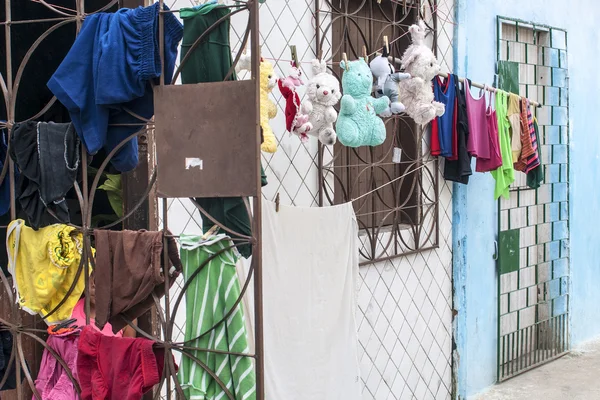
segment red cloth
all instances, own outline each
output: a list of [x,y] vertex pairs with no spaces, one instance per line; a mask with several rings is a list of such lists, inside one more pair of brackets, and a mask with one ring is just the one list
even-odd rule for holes
[[439,156],[441,153],[441,149],[439,139],[438,123],[438,119],[436,116],[431,122],[431,155],[435,156]]
[[280,91],[286,101],[285,113],[286,123],[286,130],[292,134],[294,128],[294,124],[296,117],[300,110],[300,100],[299,96],[296,91],[291,89],[287,86],[284,85],[281,79],[279,79],[278,84]]
[[164,363],[164,349],[153,349],[154,341],[142,338],[121,338],[105,336],[86,325],[81,334],[78,345],[77,369],[81,391],[81,400],[140,400],[143,394],[148,391],[159,382],[162,376]]

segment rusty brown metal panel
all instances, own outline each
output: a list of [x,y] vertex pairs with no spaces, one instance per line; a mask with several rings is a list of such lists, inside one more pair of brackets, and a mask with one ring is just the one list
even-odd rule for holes
[[255,98],[255,83],[250,80],[244,81],[206,83],[196,85],[160,86],[155,87],[155,129],[157,160],[158,169],[157,182],[157,193],[159,197],[240,197],[255,196],[258,191],[257,171],[253,168],[259,155],[256,146],[256,126],[257,116]]

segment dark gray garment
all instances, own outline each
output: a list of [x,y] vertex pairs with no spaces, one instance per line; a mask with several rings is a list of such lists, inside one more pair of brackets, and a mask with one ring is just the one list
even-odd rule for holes
[[[28,217],[30,226],[35,229],[55,223],[60,222],[66,223],[70,222],[68,207],[64,198],[67,193],[72,187],[76,178],[79,161],[79,140],[76,133],[71,124],[60,124],[29,121],[22,124],[16,124],[12,130],[10,154],[21,173],[18,180],[16,194],[23,209]],[[48,213],[47,209],[51,210],[57,217],[59,221]]]
[[77,176],[77,170],[79,166],[79,139],[72,123],[65,124],[61,124],[50,122],[48,123],[40,123],[38,127],[39,159],[41,170],[40,195],[42,200],[45,204],[56,203],[64,203],[67,192],[74,186],[74,182]]

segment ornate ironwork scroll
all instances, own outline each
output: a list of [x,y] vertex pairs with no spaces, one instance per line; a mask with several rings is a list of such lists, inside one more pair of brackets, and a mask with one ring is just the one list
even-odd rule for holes
[[[130,206],[122,217],[99,226],[93,224],[94,207],[98,202],[99,186],[113,156],[129,141],[139,136],[152,142],[155,127],[153,120],[146,120],[126,110],[139,120],[140,130],[124,140],[104,157],[96,171],[89,168],[87,150],[82,150],[81,174],[75,183],[75,204],[81,215],[81,223],[72,224],[83,236],[82,257],[75,280],[62,302],[42,318],[27,315],[18,308],[16,294],[12,286],[12,278],[0,270],[2,285],[0,297],[3,312],[0,316],[0,330],[9,330],[15,339],[9,364],[15,361],[20,366],[16,370],[17,389],[13,392],[2,392],[2,398],[15,399],[31,398],[41,399],[41,395],[34,385],[41,352],[43,348],[63,366],[77,393],[81,393],[81,388],[65,361],[46,342],[46,325],[42,320],[54,314],[64,303],[82,274],[85,281],[85,307],[87,323],[90,323],[90,273],[95,264],[92,246],[93,229],[116,229],[141,208],[153,195],[159,168],[169,169],[168,161],[161,165],[153,164],[146,187],[137,199],[127,199]],[[173,298],[169,290],[171,277],[165,273],[165,296],[162,300],[154,297],[159,329],[143,329],[132,321],[126,321],[139,337],[150,339],[165,351],[165,363],[161,380],[151,393],[152,398],[184,398],[183,389],[177,377],[177,368],[174,358],[187,357],[208,373],[223,390],[227,399],[236,398],[228,383],[220,380],[216,373],[194,355],[194,351],[218,353],[251,358],[256,372],[256,399],[264,400],[262,333],[261,249],[259,245],[261,232],[260,217],[261,204],[260,181],[260,123],[256,117],[246,129],[249,136],[254,135],[254,148],[249,149],[254,156],[247,160],[246,168],[255,170],[256,183],[245,187],[254,188],[251,199],[252,208],[248,199],[244,200],[252,226],[252,235],[246,235],[232,230],[213,218],[197,203],[198,209],[225,232],[237,236],[229,248],[251,245],[253,252],[250,272],[241,283],[241,294],[228,313],[202,336],[210,334],[234,312],[248,290],[254,290],[254,353],[220,352],[216,350],[199,348],[189,345],[195,340],[175,341],[173,335],[174,321],[189,285],[189,281],[182,284],[182,290]],[[24,115],[18,106],[34,57],[42,44],[47,44],[53,33],[70,29],[79,31],[85,18],[92,13],[115,11],[120,4],[117,0],[79,0],[63,2],[56,0],[6,0],[0,24],[3,28],[6,60],[6,66],[0,70],[0,86],[4,121],[0,121],[0,127],[8,135],[14,124],[26,120],[50,120],[62,111],[53,96],[37,93],[46,90],[38,88],[25,94],[32,97],[48,97],[33,115]],[[260,48],[258,40],[258,0],[248,0],[220,6],[230,8],[235,13],[246,13],[248,17],[246,33],[237,54],[249,43],[252,54],[250,83],[243,81],[244,93],[253,95],[254,115],[258,117],[258,71]],[[10,220],[17,218],[13,161],[7,158],[0,176],[0,183],[7,178],[10,185]],[[177,9],[159,13],[159,35],[162,60],[164,51],[164,15]],[[27,29],[38,29],[42,33],[31,43],[22,42],[21,34]],[[167,240],[168,216],[167,198],[162,200],[162,222]],[[68,50],[68,44],[60,43],[60,49],[46,56],[61,60]],[[198,265],[190,278],[194,279],[207,264]],[[34,9],[36,16],[23,15],[23,10]],[[4,385],[8,377],[8,373],[0,378],[0,388]],[[202,84],[193,87],[201,97]],[[157,84],[164,86],[164,73]],[[178,75],[186,60],[176,70]],[[223,21],[217,21],[208,31]],[[234,59],[234,66],[239,61],[239,56]],[[219,116],[203,115],[207,119]],[[163,0],[158,0],[163,11]],[[165,253],[165,265],[169,262]]]
[[[428,133],[407,117],[401,114],[384,120],[387,130],[387,139],[381,146],[373,147],[347,148],[338,143],[331,149],[323,146],[319,148],[320,190],[320,205],[330,205],[353,201],[355,211],[361,232],[361,256],[363,264],[392,258],[437,247],[439,242],[438,213],[438,161],[428,153]],[[408,28],[420,18],[424,20],[430,30],[429,38],[433,40],[432,47],[435,52],[436,0],[421,2],[410,0],[398,1],[316,0],[317,21],[326,21],[318,23],[316,32],[318,45],[317,53],[333,64],[332,73],[341,79],[342,72],[337,65],[345,52],[350,60],[362,57],[364,47],[370,58],[382,51],[385,35],[389,38],[390,61],[400,70],[399,58],[410,43]],[[332,53],[322,51],[330,48]]]

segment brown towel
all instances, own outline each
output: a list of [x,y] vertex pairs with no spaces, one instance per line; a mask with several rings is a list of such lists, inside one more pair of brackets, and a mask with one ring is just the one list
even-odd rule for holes
[[[96,257],[95,276],[96,316],[95,321],[98,328],[102,329],[106,323],[110,322],[115,333],[128,325],[122,317],[132,320],[142,315],[154,305],[153,294],[160,298],[165,295],[164,272],[162,267],[163,255],[163,232],[137,231],[117,231],[95,230]],[[175,273],[169,276],[171,285],[182,270],[175,238],[167,237],[167,248],[170,264],[164,268],[167,273],[174,265]]]

